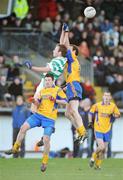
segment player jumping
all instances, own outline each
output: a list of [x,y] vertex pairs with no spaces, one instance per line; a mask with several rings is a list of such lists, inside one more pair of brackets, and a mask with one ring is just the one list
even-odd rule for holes
[[80,66],[79,62],[77,58],[78,54],[78,48],[74,45],[70,45],[69,38],[69,34],[68,27],[66,24],[66,28],[64,32],[62,30],[62,42],[67,48],[68,49],[66,57],[67,57],[67,61],[64,73],[65,77],[66,85],[66,93],[68,101],[68,103],[66,111],[66,115],[72,122],[78,133],[78,136],[76,140],[80,143],[82,143],[87,137],[86,131],[82,122],[81,117],[78,111],[79,103],[79,102],[82,98],[82,89],[80,83]]

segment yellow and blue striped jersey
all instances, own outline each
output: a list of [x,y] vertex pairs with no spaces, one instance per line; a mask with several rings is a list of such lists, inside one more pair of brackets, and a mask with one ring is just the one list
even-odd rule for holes
[[67,56],[67,61],[64,71],[64,76],[67,83],[72,83],[70,82],[76,81],[80,82],[80,65],[76,55],[69,50],[68,49]]
[[41,99],[41,102],[38,108],[37,113],[47,117],[48,118],[55,120],[57,117],[57,108],[58,104],[57,103],[50,100],[50,97],[53,97],[55,99],[59,99],[59,100],[63,99],[66,100],[66,95],[61,88],[57,87],[58,86],[54,86],[50,88],[44,88],[40,91],[40,95],[39,99]]
[[109,103],[111,104],[106,105],[102,102],[100,102],[95,104],[91,107],[90,112],[90,114],[94,115],[94,130],[98,132],[104,133],[108,132],[111,128],[113,115],[119,115],[120,117],[120,113],[117,107],[114,103]]

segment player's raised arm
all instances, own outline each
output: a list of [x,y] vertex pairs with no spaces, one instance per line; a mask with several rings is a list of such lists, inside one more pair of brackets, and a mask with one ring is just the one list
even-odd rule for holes
[[69,28],[67,24],[65,22],[63,25],[64,34],[63,43],[67,48],[70,48],[69,35]]
[[64,44],[65,31],[64,30],[64,25],[63,23],[62,30],[60,37],[60,44]]
[[41,67],[33,66],[31,62],[31,61],[28,60],[24,62],[23,65],[27,67],[27,68],[32,70],[36,72],[39,72],[46,73],[51,71],[51,67],[50,69],[49,65],[45,66],[46,67]]

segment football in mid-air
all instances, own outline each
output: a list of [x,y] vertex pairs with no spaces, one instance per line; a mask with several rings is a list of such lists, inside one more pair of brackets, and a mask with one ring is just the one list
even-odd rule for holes
[[84,13],[85,17],[89,18],[93,18],[96,14],[96,11],[94,7],[90,6],[89,6],[85,8]]

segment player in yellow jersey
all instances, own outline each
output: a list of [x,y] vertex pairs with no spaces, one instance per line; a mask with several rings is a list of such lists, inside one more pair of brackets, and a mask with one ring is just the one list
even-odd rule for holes
[[81,117],[78,111],[79,103],[79,102],[82,98],[82,89],[80,83],[80,65],[77,57],[78,55],[78,48],[74,45],[70,45],[69,38],[68,26],[65,23],[63,26],[60,42],[63,44],[67,47],[68,50],[66,55],[67,59],[66,67],[65,68],[64,72],[66,84],[66,93],[68,101],[68,103],[66,111],[66,115],[72,122],[78,133],[78,136],[76,140],[80,143],[84,141],[87,137],[85,128],[84,127],[82,122]]
[[96,169],[100,168],[102,161],[103,157],[104,159],[104,154],[107,148],[109,141],[110,143],[111,135],[111,130],[112,124],[115,119],[120,117],[120,113],[117,107],[114,103],[111,102],[111,96],[110,92],[104,92],[103,99],[102,101],[93,105],[90,110],[89,119],[89,126],[91,126],[94,118],[94,131],[97,144],[97,148],[95,152],[92,155],[90,162],[90,167],[96,166],[95,167]]
[[55,86],[54,85],[54,78],[52,74],[47,74],[45,77],[44,87],[40,92],[40,96],[37,101],[35,99],[34,102],[38,107],[37,112],[30,116],[22,126],[18,134],[16,141],[11,150],[6,151],[6,154],[10,155],[11,154],[17,153],[19,150],[21,143],[25,136],[27,131],[30,129],[38,126],[38,127],[42,126],[44,129],[43,141],[44,145],[44,150],[41,169],[42,172],[46,170],[48,161],[48,156],[50,149],[50,137],[53,132],[54,132],[55,126],[55,121],[57,117],[57,108],[58,104],[66,104],[67,102],[65,93],[59,87]]

